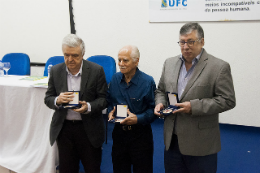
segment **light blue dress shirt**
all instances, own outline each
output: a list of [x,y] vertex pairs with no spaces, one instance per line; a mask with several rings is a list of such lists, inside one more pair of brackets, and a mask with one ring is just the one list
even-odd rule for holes
[[193,73],[195,67],[199,60],[204,49],[203,48],[199,55],[192,60],[192,66],[187,72],[185,64],[185,60],[181,54],[180,59],[182,60],[182,64],[180,69],[178,81],[178,98],[180,99],[183,92],[189,80]]

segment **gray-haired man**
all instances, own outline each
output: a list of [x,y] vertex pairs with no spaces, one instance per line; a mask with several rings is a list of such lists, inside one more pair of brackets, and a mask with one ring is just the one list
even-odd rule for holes
[[116,108],[118,104],[128,105],[127,117],[122,121],[114,126],[113,133],[113,142],[112,153],[113,169],[114,173],[130,173],[133,166],[133,173],[153,173],[153,137],[150,123],[153,122],[156,117],[153,112],[154,108],[154,92],[156,88],[155,83],[152,77],[139,70],[137,66],[138,66],[140,56],[138,48],[135,46],[125,46],[118,52],[118,65],[121,71],[115,74],[114,74],[111,80],[107,95],[108,104],[109,120],[114,119],[116,114]]
[[[102,115],[102,111],[106,106],[106,97],[107,85],[103,68],[96,64],[83,59],[85,48],[83,40],[74,34],[69,34],[63,39],[62,48],[65,62],[54,66],[51,69],[48,87],[45,97],[45,104],[50,108],[55,110],[50,127],[50,142],[52,146],[56,140],[59,152],[59,169],[60,173],[75,173],[79,171],[79,161],[81,160],[82,163],[86,172],[96,173],[100,172],[101,156],[101,147],[104,141],[104,124]],[[79,97],[81,108],[75,109],[64,109],[60,106],[73,100],[72,92],[67,91],[79,91]]]

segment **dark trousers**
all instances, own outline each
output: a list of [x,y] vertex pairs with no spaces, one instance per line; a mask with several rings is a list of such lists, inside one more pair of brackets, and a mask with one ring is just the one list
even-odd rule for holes
[[215,154],[204,156],[190,156],[181,154],[179,148],[177,135],[173,135],[171,143],[171,145],[168,151],[165,150],[164,155],[165,173],[216,173],[217,169],[217,154]]
[[82,121],[71,121],[65,120],[61,131],[57,139],[57,143],[59,154],[59,172],[62,173],[78,173],[79,171],[79,163],[80,159],[81,161],[86,173],[100,173],[101,157],[102,154],[101,147],[97,148],[93,147],[90,142],[84,129],[84,127]]
[[152,131],[150,125],[144,126],[140,125],[135,125],[130,128],[127,127],[123,129],[122,125],[115,125],[113,132],[113,138],[112,157],[113,167],[114,173],[131,173],[131,166],[134,173],[153,173],[153,142]]

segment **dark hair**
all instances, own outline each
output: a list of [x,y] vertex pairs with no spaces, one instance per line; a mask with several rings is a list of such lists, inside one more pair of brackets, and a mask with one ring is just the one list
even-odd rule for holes
[[181,27],[180,31],[180,35],[185,35],[191,33],[193,31],[197,31],[197,35],[198,39],[200,39],[204,38],[204,32],[201,26],[197,23],[187,23]]

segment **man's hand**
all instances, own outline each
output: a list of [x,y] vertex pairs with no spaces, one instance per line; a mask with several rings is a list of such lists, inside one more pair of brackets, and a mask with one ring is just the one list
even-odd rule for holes
[[158,112],[161,111],[163,108],[164,110],[164,107],[162,103],[160,103],[156,105],[154,109],[154,114],[160,117],[163,116]]
[[127,113],[129,116],[124,119],[124,120],[120,122],[120,124],[127,125],[132,125],[137,124],[137,116],[129,111],[129,110],[128,108]]
[[77,109],[73,109],[73,111],[80,113],[84,113],[87,112],[88,108],[88,105],[86,101],[79,101],[79,104],[81,104],[81,108]]
[[113,109],[108,115],[108,121],[110,121],[114,119],[115,118],[114,115],[115,109],[115,105]]
[[57,99],[56,102],[57,105],[60,105],[64,103],[70,103],[68,102],[73,101],[73,96],[74,98],[73,92],[63,92],[65,93],[60,93],[60,94]]
[[174,111],[173,110],[173,114],[176,113],[182,113],[191,114],[192,113],[191,109],[191,105],[190,102],[186,101],[187,102],[179,103],[178,103],[174,105],[180,107],[181,108]]

